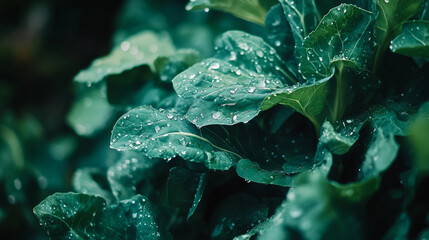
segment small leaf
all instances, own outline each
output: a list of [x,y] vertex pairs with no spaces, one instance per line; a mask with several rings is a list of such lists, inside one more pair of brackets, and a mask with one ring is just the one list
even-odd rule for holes
[[74,80],[78,82],[93,83],[99,82],[105,77],[114,74],[119,74],[124,71],[129,70],[142,65],[148,65],[154,71],[154,61],[159,56],[169,55],[173,53],[174,49],[168,36],[161,36],[150,31],[146,31],[130,37],[112,50],[108,55],[97,59],[86,69],[78,73]]
[[291,186],[293,181],[294,175],[290,175],[286,173],[281,170],[266,170],[261,168],[258,164],[247,159],[243,159],[238,162],[236,168],[237,174],[241,177],[248,181],[264,184],[272,184],[287,187]]
[[429,21],[419,20],[421,21],[415,21],[405,22],[402,26],[402,33],[397,36],[391,43],[390,48],[393,52],[407,56],[414,57],[420,57],[429,58]]
[[96,232],[96,226],[102,217],[103,213],[102,212],[106,204],[105,200],[102,198],[83,194],[67,193],[55,193],[47,198],[34,208],[34,213],[38,218],[40,222],[47,230],[49,235],[54,239],[91,239],[107,237],[108,236],[113,238],[110,239],[125,239],[123,237],[126,233],[126,229],[120,229],[116,232],[117,229],[111,229],[105,228],[106,232]]
[[208,169],[226,170],[233,166],[241,157],[235,153],[217,146],[205,138],[201,136],[198,130],[187,121],[173,111],[159,111],[150,107],[142,106],[132,110],[121,117],[115,125],[112,133],[111,142],[111,147],[120,150],[125,150],[142,151],[147,157],[170,159],[176,156],[180,156],[185,160],[204,164]]
[[271,6],[275,4],[275,1],[271,0],[259,1],[261,0],[191,0],[186,7],[187,10],[194,10],[213,9],[223,11],[231,14],[242,19],[262,25],[264,25],[265,17],[267,13]]

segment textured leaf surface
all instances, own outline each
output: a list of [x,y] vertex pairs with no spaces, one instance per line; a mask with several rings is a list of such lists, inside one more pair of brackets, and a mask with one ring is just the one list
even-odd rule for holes
[[393,52],[412,57],[420,57],[429,58],[429,21],[417,21],[405,22],[402,26],[402,33],[397,36],[391,43],[390,48]]
[[174,53],[174,49],[168,36],[163,36],[157,35],[153,32],[147,31],[132,36],[113,49],[108,55],[97,59],[86,69],[78,73],[78,75],[73,79],[78,82],[93,83],[101,81],[106,76],[114,74],[119,74],[126,70],[129,70],[135,67],[143,65],[147,65],[154,69],[153,63],[158,56],[170,55],[170,54]]
[[99,232],[96,225],[103,218],[103,210],[106,205],[104,198],[82,194],[68,193],[57,193],[50,196],[34,208],[35,215],[39,218],[40,222],[47,230],[49,235],[54,239],[92,239],[109,237],[112,239],[125,239],[126,229],[118,229],[117,226],[109,226],[113,228],[104,228],[105,232]]
[[207,8],[212,9],[223,11],[231,14],[243,19],[262,25],[264,24],[265,18],[266,15],[271,6],[275,4],[275,1],[269,0],[263,0],[265,1],[257,0],[233,0],[235,1],[227,0],[190,0],[186,7],[187,10],[202,10]]
[[149,107],[143,106],[134,109],[122,116],[115,125],[112,134],[111,143],[111,147],[120,150],[127,150],[140,151],[149,157],[170,159],[176,156],[180,156],[186,160],[203,164],[210,169],[227,170],[237,162],[240,157],[236,154],[228,150],[219,147],[205,138],[201,136],[199,131],[184,118],[172,111],[160,111]]
[[130,199],[108,206],[103,198],[85,194],[65,193],[57,193],[48,197],[44,201],[34,208],[34,212],[42,224],[47,228],[48,232],[52,239],[153,239],[170,239],[169,233],[165,230],[164,226],[159,224],[159,217],[156,210],[145,196],[137,195]]
[[301,72],[305,78],[316,77],[317,79],[324,78],[332,74],[331,68],[336,61],[347,61],[346,66],[353,65],[361,69],[365,69],[372,55],[374,38],[372,36],[372,20],[371,13],[352,5],[343,4],[330,10],[328,14],[324,16],[319,25],[303,42],[303,48],[304,48],[302,60],[300,66]]

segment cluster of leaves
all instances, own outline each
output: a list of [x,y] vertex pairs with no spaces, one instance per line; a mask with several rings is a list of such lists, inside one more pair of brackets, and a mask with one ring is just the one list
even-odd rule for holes
[[212,9],[221,10],[263,26],[264,31],[258,36],[241,31],[227,31],[218,37],[211,57],[203,59],[197,49],[177,49],[167,34],[146,30],[121,38],[107,56],[97,59],[74,78],[84,89],[67,118],[78,134],[90,135],[105,128],[115,111],[126,111],[114,125],[110,141],[111,148],[118,150],[118,159],[105,169],[95,168],[80,168],[74,175],[75,193],[55,193],[34,208],[34,212],[53,239],[254,239],[388,239],[427,238],[429,234],[429,208],[426,190],[429,178],[429,153],[427,148],[429,128],[429,103],[427,99],[429,68],[428,2],[421,0],[328,1],[296,0],[263,1],[258,0],[190,0],[187,10]]

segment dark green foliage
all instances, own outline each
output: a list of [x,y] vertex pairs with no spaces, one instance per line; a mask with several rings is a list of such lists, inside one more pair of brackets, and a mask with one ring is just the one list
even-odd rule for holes
[[[34,208],[34,212],[53,239],[263,239],[424,239],[428,234],[429,207],[425,193],[428,181],[429,141],[427,73],[429,68],[427,6],[421,0],[327,1],[299,0],[264,1],[260,0],[190,0],[186,8],[190,10],[220,10],[265,27],[264,31],[230,30],[218,36],[212,57],[193,49],[180,49],[183,45],[173,37],[147,29],[122,38],[109,55],[98,59],[75,77],[75,82],[85,84],[68,117],[69,123],[79,135],[90,137],[109,128],[108,122],[118,111],[124,114],[114,123],[109,146],[118,152],[104,167],[94,168],[82,167],[77,170],[73,181],[75,190],[82,193],[53,194]],[[399,73],[409,75],[408,80],[400,77]]]

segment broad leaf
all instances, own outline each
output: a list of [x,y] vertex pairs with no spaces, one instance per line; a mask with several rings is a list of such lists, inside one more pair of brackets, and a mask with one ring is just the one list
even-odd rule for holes
[[419,20],[421,21],[415,21],[405,22],[402,26],[402,33],[397,36],[391,43],[390,48],[393,52],[412,57],[420,57],[429,58],[429,21]]
[[184,118],[172,111],[159,111],[149,107],[143,106],[134,109],[122,116],[115,125],[112,133],[111,142],[111,147],[120,150],[127,150],[140,151],[149,157],[170,159],[176,156],[180,156],[185,160],[204,164],[208,169],[226,170],[233,166],[241,157],[235,153],[216,145],[200,135],[200,132]]
[[118,220],[117,225],[107,226],[100,231],[97,231],[100,223],[103,217],[103,210],[107,204],[103,198],[83,194],[67,193],[57,193],[47,198],[34,208],[34,214],[38,217],[40,222],[47,230],[52,239],[101,239],[105,238],[114,239],[126,239],[126,227],[125,229]]
[[271,6],[275,4],[275,1],[271,0],[190,0],[186,7],[187,10],[194,10],[213,9],[222,11],[227,12],[237,17],[262,25],[264,25],[265,17],[267,13]]
[[351,5],[343,4],[330,10],[328,14],[324,16],[316,30],[309,34],[309,36],[304,40],[303,45],[304,50],[300,68],[302,75],[306,78],[316,77],[318,79],[324,78],[332,74],[331,67],[339,64],[334,64],[343,60],[343,66],[361,69],[365,69],[369,63],[373,52],[372,42],[374,42],[372,35],[372,17],[370,12]]
[[429,111],[429,102],[425,102],[420,108],[415,119],[411,123],[409,128],[410,134],[410,140],[411,144],[414,154],[415,160],[414,164],[417,171],[422,172],[429,175],[429,150],[427,146],[427,142],[429,141],[429,117],[428,119]]
[[163,56],[173,54],[174,49],[168,36],[157,35],[153,32],[147,31],[132,36],[113,49],[108,55],[97,59],[86,69],[81,72],[73,79],[78,82],[95,83],[100,81],[105,77],[114,74],[119,74],[126,70],[129,70],[137,66],[146,65],[150,66],[153,71],[154,69],[154,63],[153,63],[158,56]]
[[[178,95],[184,98],[196,98],[185,117],[199,127],[207,125],[217,124],[230,125],[251,120],[262,110],[266,110],[277,104],[281,104],[289,106],[306,116],[315,124],[316,128],[320,128],[318,116],[323,111],[323,104],[328,92],[327,81],[331,76],[316,82],[309,81],[305,84],[288,86],[285,79],[288,75],[282,68],[282,62],[274,50],[259,38],[240,32],[235,31],[224,34],[218,46],[218,50],[215,58],[211,58],[193,66],[173,79],[173,84]],[[295,81],[292,77],[289,81]]]

